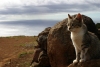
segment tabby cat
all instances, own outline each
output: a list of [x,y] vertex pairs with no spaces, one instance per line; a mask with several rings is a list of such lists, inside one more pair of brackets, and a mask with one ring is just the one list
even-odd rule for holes
[[79,12],[76,16],[77,17],[73,17],[68,14],[68,21],[67,25],[68,29],[71,33],[71,38],[73,45],[75,49],[76,55],[76,59],[72,62],[74,63],[83,62],[93,59],[99,59],[100,57],[100,42],[98,38],[95,34],[92,33],[87,30],[87,26],[83,23],[85,21],[82,20],[82,16]]

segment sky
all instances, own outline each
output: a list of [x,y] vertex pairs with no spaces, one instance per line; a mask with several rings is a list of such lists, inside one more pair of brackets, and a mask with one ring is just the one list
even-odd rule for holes
[[1,38],[3,35],[4,37],[7,36],[17,36],[21,35],[30,36],[34,36],[34,35],[36,36],[47,27],[51,27],[55,25],[58,22],[68,17],[67,15],[69,14],[73,15],[79,13],[83,14],[92,18],[95,23],[99,23],[100,21],[100,0],[0,0],[0,34]]

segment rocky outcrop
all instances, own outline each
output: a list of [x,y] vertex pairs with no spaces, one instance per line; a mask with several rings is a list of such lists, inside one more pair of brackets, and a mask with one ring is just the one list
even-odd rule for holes
[[52,27],[49,27],[47,28],[43,31],[40,33],[39,33],[37,41],[38,45],[36,46],[35,46],[33,59],[31,63],[31,66],[29,67],[51,67],[49,61],[49,59],[47,53],[47,38],[49,31],[51,28]]
[[[50,61],[51,67],[65,67],[69,65],[71,62],[72,64],[73,59],[75,59],[75,53],[74,48],[71,41],[70,37],[70,33],[67,29],[67,26],[66,25],[68,21],[67,17],[66,19],[65,19],[62,21],[58,23],[54,26],[53,26],[49,32],[47,42],[48,43],[47,46],[47,51]],[[94,33],[99,37],[97,28],[96,27],[94,23],[91,18],[88,17],[84,15],[83,16],[84,23],[87,25],[88,30]],[[73,15],[74,18],[76,15]],[[88,67],[87,65],[86,67]]]

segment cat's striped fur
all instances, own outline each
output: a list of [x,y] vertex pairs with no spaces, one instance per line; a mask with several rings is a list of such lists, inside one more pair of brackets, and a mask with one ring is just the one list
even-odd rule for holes
[[74,46],[76,53],[76,59],[72,62],[75,63],[87,61],[93,59],[99,59],[100,57],[100,42],[97,36],[94,34],[90,32],[89,33],[86,26],[83,22],[85,21],[82,20],[82,16],[79,12],[79,15],[78,13],[76,17],[73,17],[68,14],[68,21],[67,25],[68,29],[71,33],[71,36],[72,42]]

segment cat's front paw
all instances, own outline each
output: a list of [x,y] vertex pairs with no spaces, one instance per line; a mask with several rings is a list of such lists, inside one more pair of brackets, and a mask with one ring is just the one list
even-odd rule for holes
[[79,61],[75,59],[74,61],[73,59],[73,64],[77,64]]
[[85,60],[84,59],[80,59],[80,62],[85,62]]

